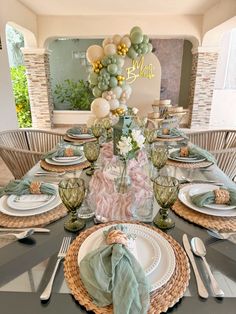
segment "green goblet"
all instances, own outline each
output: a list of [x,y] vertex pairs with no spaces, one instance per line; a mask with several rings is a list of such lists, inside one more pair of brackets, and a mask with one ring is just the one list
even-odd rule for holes
[[109,118],[105,118],[102,120],[102,124],[103,126],[106,131],[106,140],[107,142],[111,140],[110,139],[113,137],[111,136],[110,136],[109,132],[110,128],[111,130],[112,124]]
[[176,200],[178,196],[179,188],[179,182],[176,178],[167,176],[160,176],[155,179],[153,184],[154,194],[157,202],[161,207],[158,213],[155,217],[153,221],[155,225],[161,229],[169,229],[175,226],[175,222],[168,216],[168,209],[173,205]]
[[93,134],[96,138],[98,143],[99,143],[99,139],[100,137],[103,133],[104,129],[102,125],[100,124],[96,124],[92,126],[91,129]]
[[93,174],[95,170],[95,165],[94,167],[95,162],[98,158],[100,152],[100,148],[99,144],[93,142],[89,142],[84,144],[84,154],[86,158],[91,164],[90,168],[86,171],[86,174],[89,175],[93,175]]
[[155,168],[157,172],[157,175],[151,176],[153,177],[158,176],[160,171],[165,165],[167,161],[168,157],[168,149],[165,145],[161,145],[157,143],[154,143],[151,150],[151,159],[152,163]]
[[146,128],[144,131],[144,135],[146,139],[147,149],[148,156],[150,159],[151,151],[151,146],[154,141],[156,138],[156,130],[154,129],[150,129]]
[[65,179],[59,182],[59,194],[62,201],[62,202],[68,210],[70,214],[69,219],[65,222],[64,227],[67,230],[72,232],[76,232],[81,229],[85,226],[85,221],[78,219],[77,212],[77,211],[82,203],[85,196],[85,184],[83,179],[77,178],[72,178],[68,179]]

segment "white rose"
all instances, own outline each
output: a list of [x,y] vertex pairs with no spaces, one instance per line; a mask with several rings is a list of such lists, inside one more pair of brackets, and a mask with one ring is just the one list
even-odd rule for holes
[[132,110],[134,115],[136,115],[138,112],[140,110],[135,107],[133,107]]
[[120,141],[118,142],[117,146],[120,152],[120,154],[124,156],[128,154],[132,149],[132,139],[129,137],[122,136]]
[[137,143],[138,147],[142,148],[144,147],[145,137],[141,134],[141,130],[137,130],[133,129],[132,132],[132,136],[133,140]]

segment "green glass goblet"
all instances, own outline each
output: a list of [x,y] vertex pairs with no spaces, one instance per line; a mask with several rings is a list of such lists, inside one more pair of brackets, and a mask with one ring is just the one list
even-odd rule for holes
[[112,126],[112,124],[109,118],[105,118],[102,120],[102,124],[104,128],[106,131],[106,140],[107,142],[111,140],[112,136],[109,131],[110,131],[110,130]]
[[168,209],[173,205],[176,200],[178,196],[179,188],[179,182],[176,178],[167,176],[160,176],[155,179],[153,184],[154,194],[157,202],[161,207],[159,211],[156,216],[155,216],[153,221],[155,225],[161,229],[169,229],[175,226],[175,222],[169,217],[168,213]]
[[69,179],[65,179],[59,182],[59,194],[62,201],[62,202],[68,210],[70,214],[69,219],[65,222],[64,227],[67,230],[72,232],[76,232],[81,229],[85,226],[85,221],[80,219],[78,219],[77,212],[77,211],[82,203],[85,196],[85,184],[83,179],[77,178],[71,178]]
[[165,145],[161,145],[157,143],[154,143],[151,149],[151,159],[152,163],[155,168],[157,173],[156,175],[152,175],[152,177],[155,177],[159,175],[160,169],[162,169],[165,165],[168,159],[168,149]]
[[151,146],[154,141],[156,138],[156,130],[154,129],[150,129],[146,128],[144,131],[144,135],[146,139],[147,149],[148,158],[150,159],[151,153]]
[[98,143],[99,143],[99,139],[103,133],[104,129],[102,125],[100,124],[96,124],[92,126],[91,129],[93,134],[96,138]]
[[99,144],[93,142],[89,142],[84,144],[84,154],[86,158],[91,164],[90,168],[86,171],[86,174],[92,176],[95,170],[95,165],[94,165],[96,160],[98,159],[100,151],[100,147]]

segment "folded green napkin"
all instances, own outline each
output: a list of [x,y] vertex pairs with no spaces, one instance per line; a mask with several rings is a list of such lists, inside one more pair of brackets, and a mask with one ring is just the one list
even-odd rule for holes
[[178,136],[184,138],[184,139],[188,139],[187,135],[182,131],[180,129],[176,128],[171,128],[170,131],[170,135],[174,136]]
[[80,148],[78,147],[73,147],[69,146],[71,147],[60,147],[52,150],[45,154],[42,158],[44,161],[47,158],[52,159],[50,158],[57,157],[69,157],[70,155],[73,156],[82,156],[83,154]]
[[[148,284],[143,269],[130,251],[124,245],[115,243],[110,245],[105,245],[87,254],[82,260],[80,264],[80,272],[81,278],[89,294],[97,306],[103,307],[113,303],[113,310],[115,314],[142,314],[147,313],[150,301]],[[116,227],[111,227],[105,235],[105,238],[112,230],[118,230],[125,231],[125,227],[121,225],[117,225]]]
[[[199,207],[202,207],[206,205],[213,204],[215,203],[215,196],[214,191],[211,191],[203,193],[194,195],[190,197],[192,202],[194,204]],[[230,201],[228,205],[232,205],[236,206],[236,189],[228,189],[224,188],[223,190],[227,190],[229,192],[230,196]]]
[[[9,184],[4,187],[0,189],[0,197],[2,197],[4,195],[16,195],[18,196],[28,194],[33,194],[31,188],[30,190],[30,186],[33,181],[26,179],[22,180],[18,180],[10,181]],[[40,190],[41,194],[45,194],[54,195],[56,194],[56,191],[54,187],[50,184],[45,183],[41,183],[40,186]]]
[[68,129],[66,133],[71,135],[75,134],[73,135],[79,135],[83,133],[92,134],[92,132],[90,128],[84,127],[78,127],[76,128],[77,127]]
[[206,150],[203,149],[196,145],[190,143],[188,146],[189,147],[189,151],[191,155],[195,155],[193,154],[199,155],[206,158],[207,161],[214,163],[216,163],[216,161],[214,157],[211,153]]

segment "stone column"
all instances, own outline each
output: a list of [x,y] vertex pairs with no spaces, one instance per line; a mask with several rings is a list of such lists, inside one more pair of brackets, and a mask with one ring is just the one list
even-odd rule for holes
[[189,102],[190,116],[190,122],[189,124],[190,128],[199,129],[199,128],[206,129],[209,127],[211,110],[212,100],[215,81],[216,69],[217,65],[218,53],[215,49],[210,50],[202,47],[193,50],[192,68],[192,72],[190,86]]
[[24,63],[26,67],[26,72],[28,84],[30,102],[31,108],[32,120],[32,124],[33,128],[47,129],[51,129],[53,126],[53,121],[52,117],[53,113],[53,108],[51,92],[50,81],[49,54],[48,50],[42,49],[30,49],[24,48],[22,50],[24,57]]

